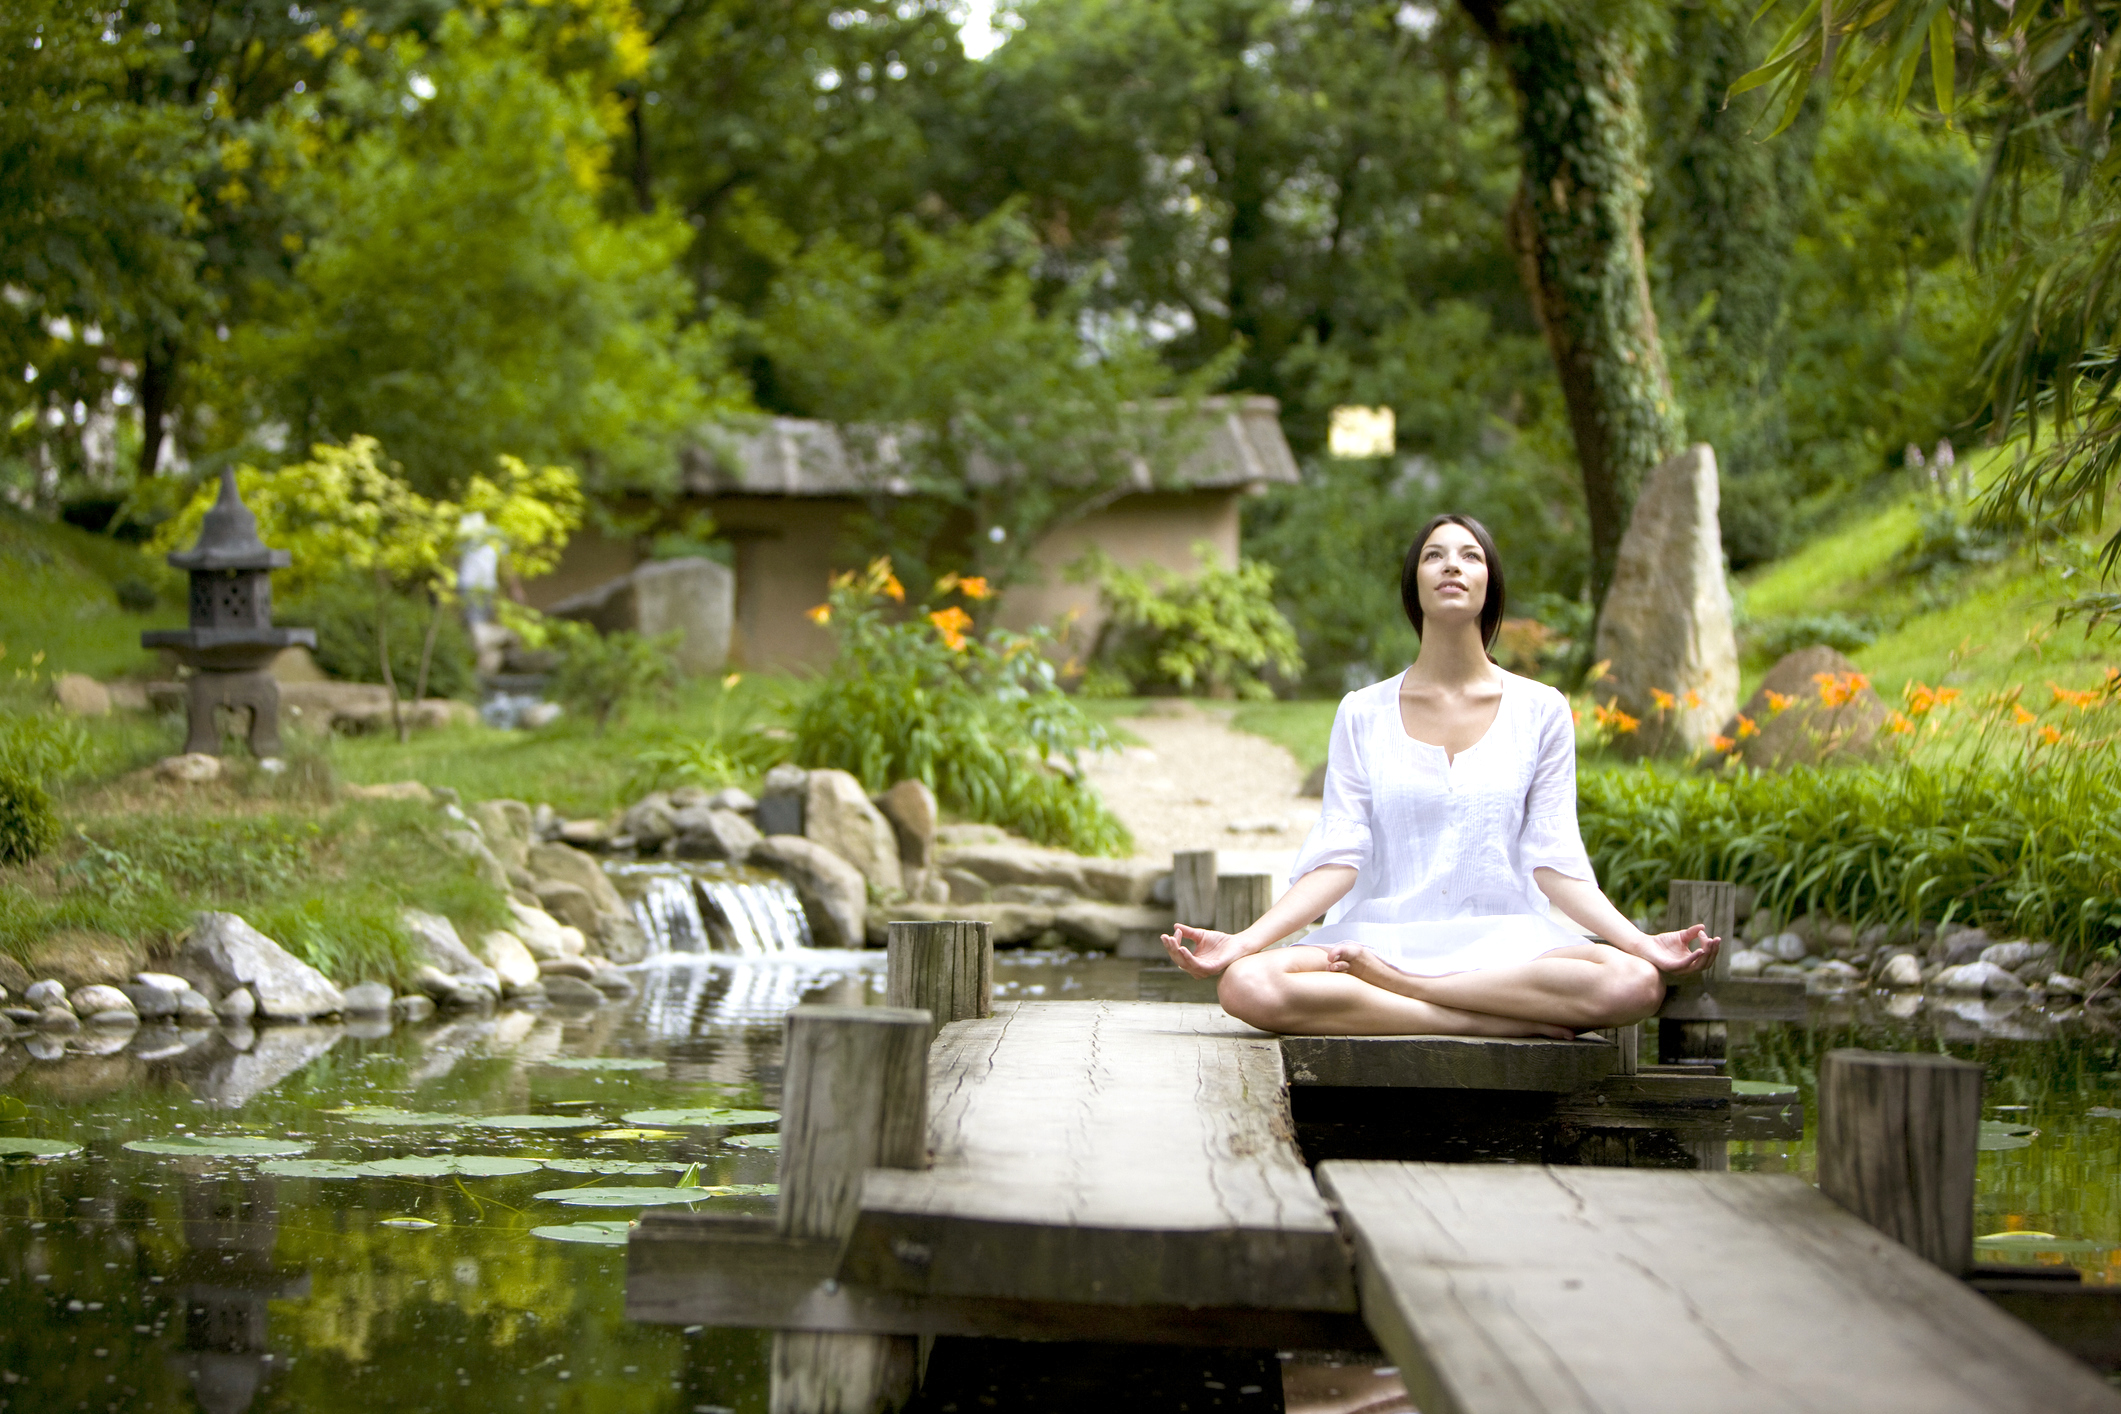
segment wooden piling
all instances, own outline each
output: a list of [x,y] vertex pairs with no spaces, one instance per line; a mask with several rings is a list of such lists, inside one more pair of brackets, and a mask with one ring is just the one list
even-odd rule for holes
[[935,922],[892,922],[887,926],[887,1005],[894,1008],[916,1008],[930,1012],[932,1032],[953,1021],[992,1016],[993,954],[990,923],[983,921],[939,921]]
[[[865,1170],[925,1167],[927,1053],[933,1021],[926,1011],[906,1008],[805,1006],[789,1012],[786,1023],[777,1227],[784,1237],[841,1241],[854,1225]],[[869,1414],[898,1409],[912,1396],[919,1342],[906,1336],[781,1331],[774,1336],[769,1404],[773,1414]]]
[[1961,1274],[1972,1265],[1974,1183],[1983,1075],[1979,1065],[1938,1055],[1837,1049],[1826,1054],[1819,1073],[1818,1175],[1820,1192],[1950,1274]]
[[1176,852],[1173,857],[1173,903],[1176,923],[1203,929],[1216,928],[1217,852],[1213,850]]
[[1728,960],[1734,948],[1736,885],[1727,882],[1673,879],[1668,884],[1667,928],[1684,928],[1698,922],[1707,926],[1710,936],[1724,939],[1724,944],[1704,978],[1712,984],[1729,976]]
[[1215,882],[1214,930],[1235,934],[1250,926],[1271,906],[1273,898],[1273,877],[1268,874],[1220,875]]

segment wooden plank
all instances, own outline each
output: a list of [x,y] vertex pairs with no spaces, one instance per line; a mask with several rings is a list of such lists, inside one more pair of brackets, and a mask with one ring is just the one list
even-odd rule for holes
[[840,1243],[781,1237],[771,1218],[649,1212],[629,1243],[625,1312],[630,1320],[676,1325],[920,1336],[963,1336],[1028,1340],[1085,1340],[1156,1344],[1325,1349],[1360,1348],[1369,1344],[1369,1333],[1355,1313],[1219,1307],[1147,1307],[999,1300],[983,1297],[927,1297],[863,1286],[839,1278]]
[[1585,1128],[1653,1128],[1689,1131],[1691,1137],[1711,1137],[1706,1133],[1691,1135],[1705,1126],[1720,1133],[1731,1124],[1732,1083],[1724,1076],[1710,1075],[1639,1074],[1635,1076],[1608,1075],[1595,1089],[1564,1096],[1557,1103],[1553,1116],[1559,1122]]
[[1289,1036],[1281,1038],[1282,1055],[1292,1085],[1312,1085],[1569,1092],[1591,1089],[1614,1070],[1620,1051],[1611,1041],[1439,1036],[1389,1037]]
[[1819,1069],[1818,1181],[1821,1193],[1954,1276],[1966,1272],[1973,1260],[1973,1212],[1983,1073],[1981,1065],[1940,1055],[1838,1049],[1827,1052]]
[[1210,1006],[1130,1002],[1025,1002],[944,1029],[931,1051],[929,1144],[934,1166],[921,1174],[876,1170],[867,1175],[842,1270],[850,1282],[917,1294],[1119,1305],[1229,1306],[1352,1311],[1352,1279],[1335,1225],[1294,1145],[1277,1043]]
[[2063,1350],[2093,1368],[2111,1374],[2121,1371],[2121,1286],[2085,1285],[2046,1278],[2019,1278],[1986,1276],[1978,1264],[1967,1279],[1969,1286]]
[[1749,1020],[1802,1020],[1807,1012],[1803,980],[1795,978],[1731,977],[1706,985],[1696,982],[1668,986],[1666,1000],[1657,1013],[1659,1019],[1686,1021]]
[[1422,1414],[1682,1414],[1727,1410],[1761,1414],[2117,1414],[2121,1398],[2093,1373],[2043,1342],[1975,1293],[1828,1201],[1795,1176],[1634,1170],[1334,1162],[1320,1166],[1321,1183],[1353,1235],[1364,1316],[1399,1370]]

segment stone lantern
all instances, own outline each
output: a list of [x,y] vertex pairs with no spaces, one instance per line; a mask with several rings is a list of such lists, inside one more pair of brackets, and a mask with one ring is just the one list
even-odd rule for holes
[[267,667],[279,652],[293,645],[315,647],[314,630],[271,625],[270,571],[290,565],[290,553],[262,545],[254,516],[240,498],[232,471],[223,469],[218,500],[205,516],[198,541],[190,551],[169,554],[167,563],[190,573],[189,629],[144,632],[143,647],[172,649],[195,672],[189,683],[187,753],[219,754],[221,738],[216,719],[217,707],[249,710],[248,743],[259,759],[279,756],[279,688]]

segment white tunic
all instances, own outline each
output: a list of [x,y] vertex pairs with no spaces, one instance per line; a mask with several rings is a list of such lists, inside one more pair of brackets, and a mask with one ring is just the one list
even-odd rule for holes
[[1577,825],[1573,718],[1565,697],[1548,685],[1506,672],[1497,716],[1483,738],[1451,760],[1443,748],[1408,736],[1398,704],[1402,678],[1396,677],[1346,695],[1336,714],[1329,747],[1322,816],[1299,852],[1290,879],[1327,865],[1354,865],[1357,881],[1303,944],[1360,943],[1409,974],[1432,976],[1515,963],[1585,939],[1550,920],[1532,871],[1543,866],[1575,879],[1595,880]]

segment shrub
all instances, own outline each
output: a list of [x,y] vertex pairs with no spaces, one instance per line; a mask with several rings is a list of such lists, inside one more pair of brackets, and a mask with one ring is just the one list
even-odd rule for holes
[[945,576],[916,616],[895,620],[885,609],[905,600],[888,560],[879,559],[863,574],[837,577],[829,601],[811,613],[839,639],[833,664],[792,713],[795,759],[810,767],[848,769],[874,792],[907,777],[927,782],[945,806],[966,816],[1004,826],[1030,839],[1088,854],[1118,854],[1132,847],[1125,828],[1079,775],[1079,751],[1107,747],[1109,735],[1061,691],[1044,634],[978,633],[959,599],[978,601],[988,596],[985,581]]
[[[315,629],[318,641],[312,653],[319,667],[333,678],[356,682],[383,682],[376,644],[377,594],[368,578],[347,576],[332,581],[275,609],[276,620]],[[425,596],[395,591],[384,599],[392,673],[401,695],[411,695],[419,679],[419,667],[432,610]],[[443,607],[427,678],[427,694],[433,696],[468,700],[476,695],[476,657],[470,638],[456,610]]]
[[634,703],[670,687],[674,678],[671,655],[681,636],[675,632],[650,639],[628,630],[602,634],[589,626],[565,620],[547,620],[544,627],[550,642],[561,656],[550,690],[552,697],[568,709],[594,720],[599,734],[614,716],[623,714]]
[[764,771],[784,758],[789,748],[783,736],[768,735],[752,718],[758,700],[736,701],[735,690],[742,676],[733,672],[723,678],[705,722],[696,726],[688,724],[685,734],[650,747],[634,756],[635,770],[625,789],[630,799],[657,788],[688,785],[714,789]]
[[1851,653],[1870,645],[1878,636],[1878,629],[1868,620],[1839,613],[1827,613],[1763,620],[1749,627],[1746,636],[1750,656],[1774,662],[1790,652],[1817,645],[1824,645],[1844,653]]
[[0,863],[20,863],[38,857],[56,843],[60,833],[59,821],[49,796],[35,778],[18,764],[0,760]]
[[1264,700],[1274,695],[1260,674],[1268,669],[1286,681],[1303,673],[1302,655],[1292,626],[1272,602],[1274,569],[1255,561],[1241,561],[1235,570],[1218,567],[1211,547],[1202,542],[1194,547],[1201,569],[1191,578],[1178,577],[1153,564],[1140,571],[1124,570],[1100,550],[1094,550],[1071,566],[1070,577],[1095,583],[1108,616],[1093,654],[1094,666],[1120,680],[1133,692],[1176,692]]

